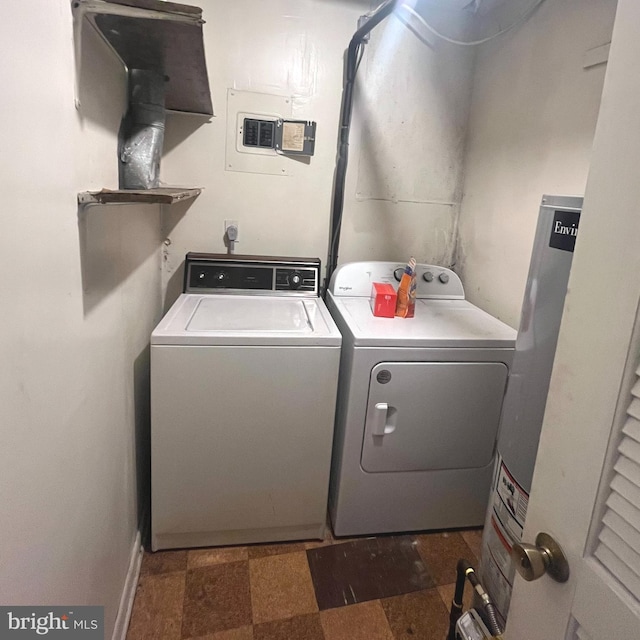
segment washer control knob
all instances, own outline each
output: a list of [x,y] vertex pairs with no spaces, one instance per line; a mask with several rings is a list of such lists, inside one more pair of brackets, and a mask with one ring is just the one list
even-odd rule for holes
[[439,275],[439,281],[444,284],[447,284],[449,281],[449,276],[448,274],[444,272]]
[[394,269],[393,275],[396,280],[396,281],[400,282],[401,278],[405,271],[405,269],[401,267]]
[[225,271],[220,271],[215,274],[215,279],[219,282],[223,282],[227,280],[228,279],[228,275]]
[[427,271],[423,273],[423,279],[427,282],[432,282],[434,278],[433,272]]
[[290,288],[294,289],[298,289],[302,283],[302,276],[299,271],[295,271],[290,273],[288,277],[288,281]]

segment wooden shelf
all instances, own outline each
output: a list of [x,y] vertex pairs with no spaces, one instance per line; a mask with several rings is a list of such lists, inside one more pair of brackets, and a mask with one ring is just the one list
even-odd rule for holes
[[136,203],[143,204],[163,204],[170,205],[179,202],[195,198],[201,193],[201,188],[158,188],[154,189],[134,190],[113,190],[103,189],[100,191],[90,191],[78,193],[77,200],[79,205],[132,204]]
[[144,69],[165,76],[165,106],[168,111],[209,117],[214,116],[204,51],[202,8],[157,0],[75,0],[72,4],[76,26],[76,38],[79,45],[81,38],[81,24],[85,19],[93,26],[123,64],[126,69]]

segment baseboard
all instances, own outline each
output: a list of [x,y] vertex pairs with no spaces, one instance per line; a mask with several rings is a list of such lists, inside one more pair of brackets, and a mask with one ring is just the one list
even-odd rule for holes
[[137,532],[131,551],[130,560],[113,633],[112,640],[125,640],[134,601],[143,555],[143,548],[141,542],[142,538],[140,532]]

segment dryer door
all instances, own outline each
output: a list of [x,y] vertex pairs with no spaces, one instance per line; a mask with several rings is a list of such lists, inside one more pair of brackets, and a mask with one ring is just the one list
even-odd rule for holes
[[504,363],[488,362],[389,362],[377,364],[371,372],[361,465],[366,472],[406,471],[473,468],[486,466],[492,461],[508,371]]

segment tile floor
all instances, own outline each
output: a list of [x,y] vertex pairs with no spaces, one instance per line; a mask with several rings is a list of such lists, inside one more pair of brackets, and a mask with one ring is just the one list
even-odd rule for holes
[[448,609],[454,590],[456,561],[462,556],[476,564],[480,551],[481,530],[346,539],[334,539],[329,532],[325,541],[274,544],[145,553],[128,633],[128,640],[444,640],[448,626]]

